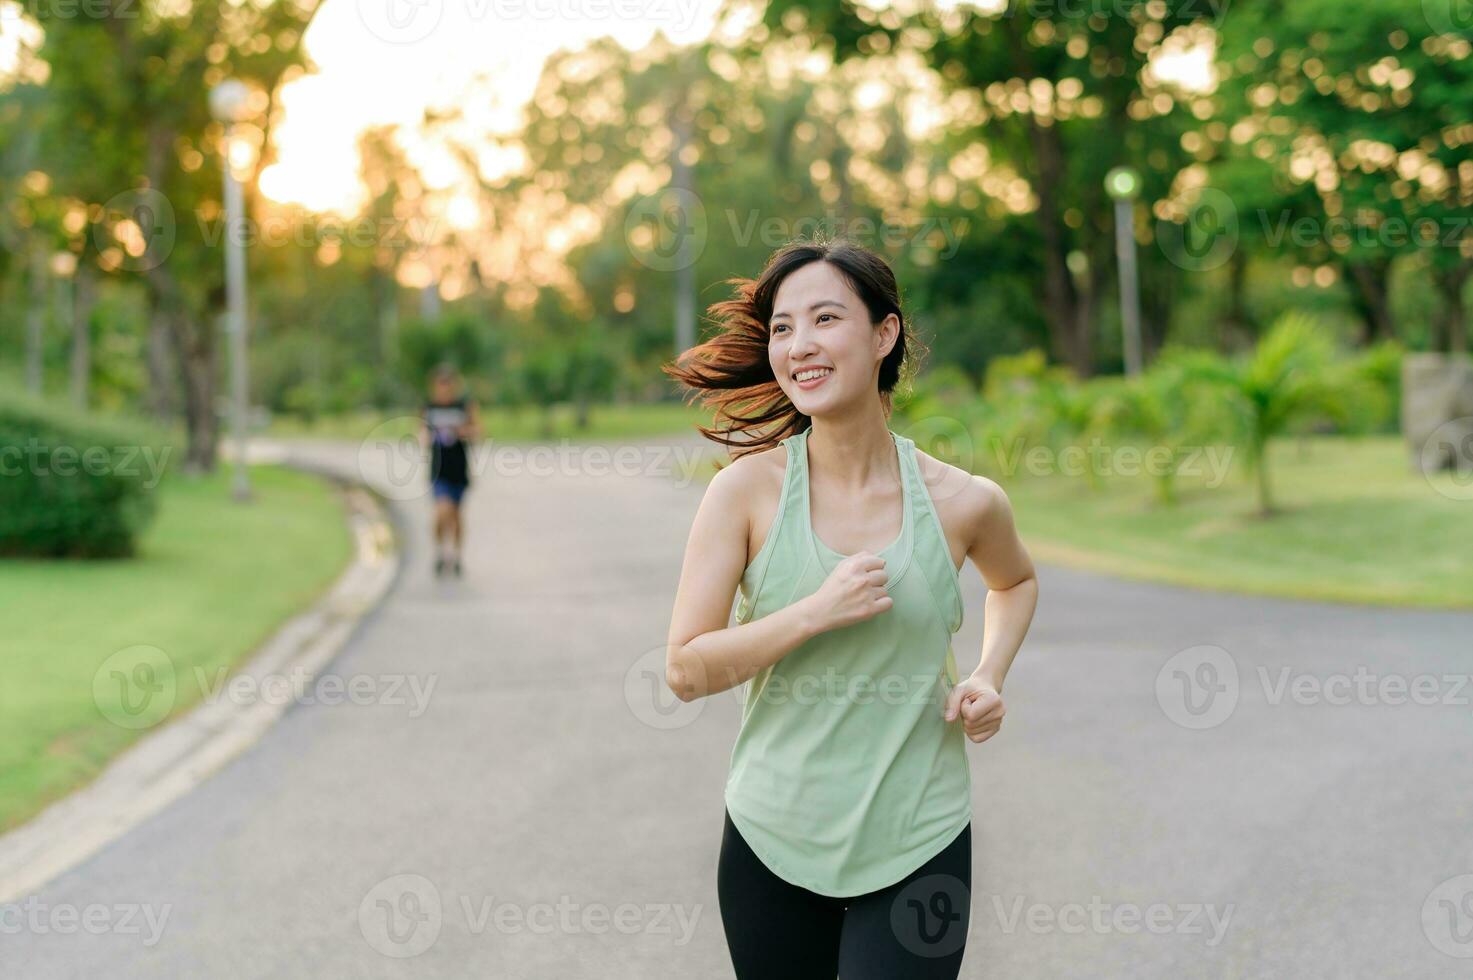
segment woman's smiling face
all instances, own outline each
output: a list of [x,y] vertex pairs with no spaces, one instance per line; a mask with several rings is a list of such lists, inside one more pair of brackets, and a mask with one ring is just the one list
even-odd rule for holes
[[802,414],[812,417],[854,399],[876,394],[878,367],[898,337],[899,321],[893,314],[887,316],[878,330],[871,322],[868,309],[837,267],[823,261],[812,261],[786,276],[776,291],[769,323],[769,361],[774,375],[787,397]]

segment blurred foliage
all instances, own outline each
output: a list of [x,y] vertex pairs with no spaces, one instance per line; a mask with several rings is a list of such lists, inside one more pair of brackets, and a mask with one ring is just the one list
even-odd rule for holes
[[[1362,381],[1386,396],[1355,400],[1345,420],[1295,421],[1353,431],[1395,431],[1398,351],[1464,346],[1473,244],[1467,233],[1473,59],[1466,36],[1446,31],[1418,0],[1372,0],[1353,9],[1323,1],[1122,0],[1108,11],[1024,4],[878,10],[846,0],[727,7],[732,22],[708,41],[679,48],[660,35],[637,52],[604,38],[547,60],[517,133],[490,138],[453,105],[408,128],[372,128],[358,143],[367,204],[350,223],[262,197],[253,180],[274,159],[281,86],[304,71],[301,36],[315,5],[277,0],[247,8],[173,7],[131,21],[39,15],[39,42],[19,41],[14,68],[0,83],[0,362],[19,371],[37,309],[44,390],[65,386],[75,342],[62,297],[72,281],[34,274],[33,253],[69,252],[96,285],[96,301],[80,319],[91,348],[83,385],[90,405],[188,418],[194,463],[211,463],[221,375],[220,125],[210,118],[205,93],[226,76],[256,87],[243,130],[256,151],[246,195],[251,218],[275,231],[249,247],[252,400],[273,412],[304,418],[415,405],[433,363],[457,362],[477,399],[507,408],[571,403],[583,425],[599,403],[675,399],[657,366],[672,355],[678,301],[691,296],[697,310],[730,295],[729,278],[755,275],[773,249],[796,236],[847,234],[880,252],[896,269],[911,326],[931,350],[905,414],[949,420],[986,436],[976,467],[1001,472],[997,449],[1021,437],[1064,450],[1110,431],[1174,444],[1183,406],[1160,403],[1167,381],[1072,382],[1121,369],[1113,207],[1101,184],[1106,170],[1127,163],[1143,178],[1135,215],[1147,364],[1169,350],[1251,352],[1285,313],[1312,314],[1337,348],[1363,348],[1363,358],[1326,362],[1340,388]],[[127,217],[102,207],[114,194],[148,184],[173,204],[179,241],[157,269],[136,269]],[[1215,235],[1214,198],[1238,218],[1219,263],[1185,262],[1170,240]],[[411,137],[433,143],[462,169],[457,185],[425,181],[404,149]],[[1188,87],[1158,69],[1168,51],[1208,51],[1216,88]],[[1428,221],[1448,232],[1436,245],[1337,232],[1336,220],[1376,231]],[[688,278],[669,259],[672,215],[695,235]],[[522,160],[510,172],[488,177],[477,162],[488,148]],[[475,205],[476,226],[445,220],[451,203]],[[957,401],[963,376],[983,397]]]
[[[1287,436],[1327,431],[1358,436],[1394,428],[1399,397],[1402,348],[1390,342],[1347,355],[1340,350],[1323,324],[1306,314],[1288,313],[1274,322],[1253,350],[1230,355],[1188,346],[1170,346],[1141,376],[1077,379],[1065,368],[1049,365],[1041,349],[993,359],[980,393],[954,368],[937,369],[919,379],[915,396],[903,405],[903,421],[935,430],[938,418],[954,422],[966,431],[968,445],[983,447],[968,469],[998,478],[1018,476],[1030,453],[1042,452],[1057,467],[1067,456],[1090,460],[1081,471],[1090,489],[1100,490],[1109,467],[1121,463],[1120,450],[1129,445],[1154,479],[1155,501],[1162,506],[1176,503],[1175,481],[1183,462],[1209,445],[1241,446],[1248,472],[1255,478],[1260,515],[1275,512],[1267,463],[1269,442]],[[1101,462],[1090,453],[1107,453],[1114,462]]]
[[15,393],[0,395],[0,555],[40,557],[116,557],[132,555],[138,535],[155,515],[154,480],[163,476],[169,462],[169,447],[159,432],[112,417],[95,417],[47,405]]

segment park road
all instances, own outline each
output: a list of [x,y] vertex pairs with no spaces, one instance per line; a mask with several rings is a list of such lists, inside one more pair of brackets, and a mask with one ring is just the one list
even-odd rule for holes
[[[687,533],[703,487],[680,473],[671,445],[691,453],[694,439],[632,443],[633,454],[482,447],[467,504],[468,554],[463,580],[432,576],[423,483],[388,481],[405,537],[406,567],[395,588],[327,670],[344,688],[313,687],[260,742],[202,785],[79,866],[0,914],[0,976],[7,978],[455,978],[690,980],[731,977],[715,892],[723,784],[741,707],[733,691],[687,705],[652,700]],[[965,978],[1449,977],[1473,971],[1473,713],[1471,615],[1280,601],[1156,586],[1041,566],[1041,600],[1032,629],[1006,683],[1007,721],[995,739],[969,747],[975,807],[973,898]],[[296,459],[351,473],[381,465],[366,447],[301,441],[285,447]],[[985,589],[970,563],[962,575],[968,611],[955,647],[963,672],[977,663]]]

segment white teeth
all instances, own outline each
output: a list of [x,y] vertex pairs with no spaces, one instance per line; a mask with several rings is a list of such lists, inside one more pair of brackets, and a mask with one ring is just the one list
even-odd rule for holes
[[800,382],[823,376],[831,373],[831,369],[823,368],[812,369],[799,372],[794,376],[796,381]]

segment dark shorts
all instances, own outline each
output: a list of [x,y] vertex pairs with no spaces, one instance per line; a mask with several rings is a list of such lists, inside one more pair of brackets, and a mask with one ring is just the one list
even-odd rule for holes
[[438,499],[442,498],[450,500],[455,505],[459,505],[467,488],[466,484],[452,482],[435,479],[432,483],[432,495]]
[[839,976],[847,980],[955,980],[959,975],[970,920],[971,856],[971,824],[944,849],[896,884],[863,895],[843,898],[822,895],[792,884],[770,871],[740,835],[727,812],[718,862],[717,892],[728,948],[738,980],[809,980]]

